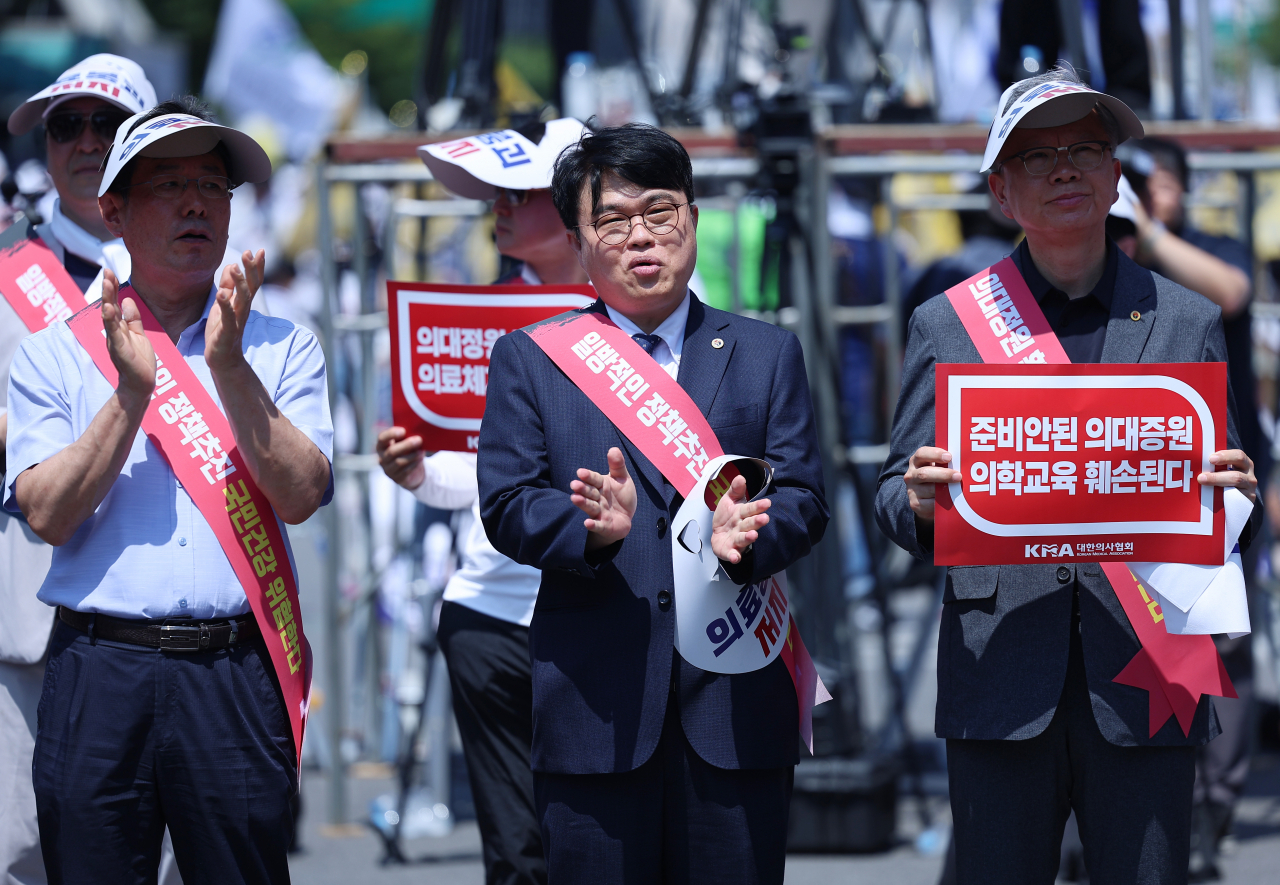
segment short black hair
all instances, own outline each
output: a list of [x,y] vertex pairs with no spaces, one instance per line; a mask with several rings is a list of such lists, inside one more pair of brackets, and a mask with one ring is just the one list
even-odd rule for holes
[[631,123],[616,127],[604,128],[590,134],[585,134],[577,143],[566,148],[556,161],[551,190],[553,202],[566,228],[578,233],[579,200],[584,184],[589,184],[593,212],[599,205],[604,173],[611,173],[645,189],[664,189],[682,192],[690,204],[695,201],[692,167],[688,153],[679,141],[659,128],[645,124]]
[[1158,168],[1163,169],[1176,177],[1181,184],[1184,191],[1189,190],[1189,171],[1186,154],[1183,148],[1175,142],[1157,137],[1148,137],[1131,141],[1127,146],[1129,155],[1123,159],[1127,164],[1127,171],[1135,171],[1142,176],[1142,189],[1145,193],[1145,180]]
[[[134,120],[127,132],[129,136],[142,125],[161,116],[178,114],[196,117],[206,122],[216,123],[217,119],[207,104],[196,96],[188,94],[176,97],[160,103]],[[108,192],[114,193],[127,198],[127,189],[132,183],[133,172],[140,157],[135,157],[126,163],[109,187]],[[220,140],[211,151],[220,158],[229,174],[232,167],[230,153]]]

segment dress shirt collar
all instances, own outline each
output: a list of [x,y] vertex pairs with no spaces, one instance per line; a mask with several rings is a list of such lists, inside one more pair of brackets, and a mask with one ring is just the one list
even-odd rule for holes
[[[680,360],[690,306],[690,294],[687,288],[685,295],[678,307],[651,333],[660,337],[670,350],[676,362]],[[630,336],[643,332],[636,324],[610,306],[605,304],[609,318],[621,329]]]
[[536,271],[527,263],[523,263],[521,267],[520,276],[522,283],[529,285],[544,285]]
[[[1055,288],[1042,275],[1036,267],[1030,255],[1028,243],[1024,240],[1015,251],[1013,257],[1029,289],[1037,301],[1043,305],[1045,297]],[[1103,274],[1087,297],[1093,297],[1109,313],[1113,297],[1118,265],[1117,248],[1108,236],[1106,243],[1106,261]]]

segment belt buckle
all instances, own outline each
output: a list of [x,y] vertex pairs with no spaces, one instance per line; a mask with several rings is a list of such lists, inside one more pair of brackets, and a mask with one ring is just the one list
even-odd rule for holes
[[160,648],[164,650],[184,652],[197,652],[208,648],[210,641],[210,632],[207,625],[177,625],[163,624],[160,628]]

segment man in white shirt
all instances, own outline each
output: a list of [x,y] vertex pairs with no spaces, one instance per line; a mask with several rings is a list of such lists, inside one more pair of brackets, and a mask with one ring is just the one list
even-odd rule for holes
[[[523,885],[547,881],[539,822],[535,812],[530,755],[532,739],[532,681],[527,636],[541,577],[539,570],[514,562],[491,546],[480,520],[475,453],[442,451],[424,458],[422,439],[394,426],[379,435],[378,451],[385,473],[430,507],[467,511],[459,530],[460,565],[446,586],[437,635],[450,672],[454,710],[462,740],[484,848],[487,885]],[[567,242],[549,191],[556,156],[586,131],[577,120],[556,120],[537,131],[519,130],[520,148],[532,158],[517,189],[511,179],[489,173],[469,155],[455,160],[432,146],[419,151],[435,178],[459,196],[494,200],[496,246],[503,255],[522,261],[520,269],[497,282],[535,285],[587,283],[587,277]]]

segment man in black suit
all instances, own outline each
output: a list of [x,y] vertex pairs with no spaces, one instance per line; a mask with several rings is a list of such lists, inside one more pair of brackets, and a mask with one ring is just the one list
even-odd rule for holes
[[[671,484],[524,332],[515,332],[495,345],[478,454],[483,524],[498,551],[544,572],[530,631],[534,692],[533,768],[550,880],[557,883],[782,882],[792,770],[798,758],[798,701],[790,675],[779,659],[754,672],[729,677],[693,668],[674,651],[675,608],[670,525],[682,501]],[[814,421],[800,346],[791,332],[706,307],[687,288],[695,265],[697,212],[689,157],[678,141],[652,127],[633,125],[599,131],[560,157],[552,189],[568,238],[601,298],[591,308],[632,336],[687,393],[706,417],[726,453],[766,459],[777,471],[768,499],[749,502],[740,478],[718,504],[712,547],[733,583],[741,584],[777,574],[806,554],[821,537],[828,519]]]
[[[948,571],[939,641],[936,734],[946,739],[959,883],[1053,883],[1064,824],[1074,808],[1092,883],[1170,883],[1186,881],[1195,749],[1220,733],[1210,700],[1202,697],[1188,736],[1172,718],[1150,738],[1148,692],[1112,681],[1140,649],[1138,640],[1099,564],[956,566]],[[1207,299],[1133,264],[1104,234],[1121,171],[1113,148],[1143,131],[1135,115],[1117,99],[1084,89],[1072,71],[1057,69],[1015,85],[1003,95],[984,161],[995,200],[1027,233],[1012,257],[1072,363],[1225,362],[1226,356],[1220,310]],[[911,325],[889,459],[882,473],[876,504],[877,524],[894,541],[920,559],[932,554],[935,485],[961,480],[948,453],[934,445],[935,364],[982,362],[948,298],[934,298],[916,310]],[[1235,487],[1256,502],[1253,464],[1239,448],[1233,405],[1228,419],[1228,449],[1210,456],[1219,471],[1199,474],[1200,483]],[[1258,530],[1262,514],[1257,506],[1240,540],[1244,547]]]

